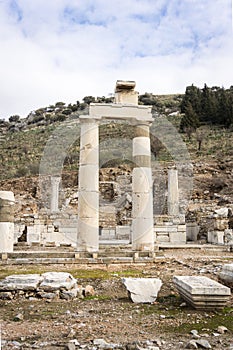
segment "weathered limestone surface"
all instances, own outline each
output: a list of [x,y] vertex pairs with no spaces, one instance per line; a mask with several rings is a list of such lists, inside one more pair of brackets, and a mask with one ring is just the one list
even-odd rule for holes
[[120,119],[127,120],[135,119],[141,121],[153,121],[151,113],[151,107],[149,106],[121,104],[116,104],[118,103],[113,104],[101,103],[95,104],[90,103],[89,110],[89,114],[91,118],[99,119],[103,118],[108,119]]
[[128,104],[138,104],[138,92],[134,91],[136,84],[134,81],[123,81],[119,80],[116,82],[115,95],[115,103]]
[[83,295],[90,293],[94,294],[94,290],[90,285],[85,288],[77,284],[77,281],[71,274],[62,272],[49,272],[41,275],[37,274],[11,275],[0,281],[0,299],[9,299],[9,300],[23,296],[27,298],[37,298],[52,299],[59,298],[69,300],[78,297],[83,297]]
[[71,274],[63,272],[49,272],[42,274],[43,281],[41,283],[39,287],[45,291],[52,291],[62,289],[69,290],[75,287],[76,287],[76,280]]
[[52,213],[57,212],[58,212],[59,208],[58,209],[59,197],[59,186],[61,179],[60,177],[56,176],[52,176],[51,179],[51,196],[50,209]]
[[162,281],[160,279],[152,278],[123,278],[122,281],[124,285],[128,291],[131,299],[134,303],[153,303],[156,299],[162,285]]
[[87,251],[91,252],[98,251],[99,247],[99,136],[98,125],[95,120],[83,118],[81,125],[80,154],[79,183],[79,195],[78,218],[78,228],[77,249],[80,251]]
[[169,169],[168,172],[168,215],[179,215],[179,199],[178,180],[178,171],[175,169]]
[[193,242],[197,241],[198,234],[200,230],[200,227],[198,226],[196,222],[189,222],[191,223],[186,223],[187,235],[187,241],[195,241]]
[[224,231],[209,231],[208,234],[208,243],[219,244],[224,244]]
[[179,215],[165,215],[155,216],[154,235],[155,243],[160,244],[185,244],[187,240],[186,227],[185,220],[184,216],[181,214]]
[[36,290],[39,286],[40,283],[43,279],[41,275],[37,274],[26,274],[28,275],[22,274],[24,275],[13,275],[7,276],[4,280],[0,281],[0,291],[5,291],[24,290]]
[[220,270],[219,278],[222,282],[223,283],[232,289],[233,289],[233,264],[227,264],[223,265],[221,272]]
[[0,253],[4,253],[13,252],[14,238],[14,213],[13,209],[14,203],[15,201],[13,192],[9,191],[0,191]]
[[135,165],[132,176],[132,190],[133,194],[132,199],[132,248],[135,250],[147,250],[154,251],[153,212],[152,176],[151,165],[150,135],[149,124],[140,124],[136,126],[135,132],[135,136],[133,140],[133,158]]
[[229,288],[211,279],[204,276],[176,276],[172,279],[181,296],[190,304],[197,309],[214,309],[223,308],[230,297],[231,293]]

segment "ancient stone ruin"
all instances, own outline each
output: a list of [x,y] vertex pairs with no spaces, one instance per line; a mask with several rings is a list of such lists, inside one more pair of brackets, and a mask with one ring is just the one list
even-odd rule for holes
[[[147,106],[138,104],[138,94],[135,90],[135,81],[120,81],[116,83],[114,103],[90,103],[88,114],[80,116],[63,126],[70,130],[74,130],[72,137],[80,137],[80,151],[78,185],[77,191],[68,198],[64,198],[62,190],[62,179],[58,169],[52,170],[44,175],[40,174],[40,188],[36,188],[36,192],[40,192],[47,196],[47,205],[42,201],[36,205],[33,201],[29,210],[21,205],[22,214],[13,215],[14,193],[0,190],[0,233],[1,237],[0,250],[3,259],[7,258],[7,253],[12,253],[16,244],[20,244],[34,247],[39,246],[70,246],[77,252],[76,258],[85,253],[98,254],[101,244],[121,243],[130,245],[130,249],[134,252],[145,252],[151,257],[158,246],[165,246],[184,245],[189,241],[196,241],[198,236],[199,228],[195,223],[186,223],[185,216],[185,209],[182,182],[182,165],[179,169],[174,162],[169,165],[166,174],[165,187],[161,186],[160,191],[166,199],[161,210],[157,204],[160,199],[157,192],[159,172],[153,168],[151,150],[151,126],[154,120],[151,106]],[[132,147],[132,158],[133,168],[132,172],[125,169],[116,173],[110,168],[106,182],[106,175],[100,167],[99,127],[104,123],[114,121],[127,123],[133,130]],[[210,243],[225,244],[231,244],[233,235],[228,223],[228,213],[216,213],[210,218],[211,224],[209,228],[208,239]],[[77,124],[81,135],[75,135]],[[186,182],[192,177],[189,173]]]

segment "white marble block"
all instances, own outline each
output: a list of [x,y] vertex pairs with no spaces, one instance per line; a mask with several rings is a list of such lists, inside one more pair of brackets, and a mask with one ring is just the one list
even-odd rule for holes
[[131,299],[134,303],[152,303],[156,300],[158,292],[159,292],[162,285],[162,281],[160,279],[152,278],[123,278],[122,281],[124,285],[128,291]]

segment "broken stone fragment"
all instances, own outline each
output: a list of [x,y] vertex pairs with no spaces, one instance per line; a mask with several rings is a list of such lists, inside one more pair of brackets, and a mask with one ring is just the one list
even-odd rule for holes
[[76,280],[71,274],[63,272],[48,272],[43,274],[42,273],[43,280],[41,284],[40,285],[40,289],[42,289],[45,291],[52,291],[61,289],[70,290],[76,287]]
[[94,296],[95,294],[94,288],[90,285],[87,285],[84,290],[84,295],[85,297],[90,296]]
[[11,292],[5,291],[7,292],[0,292],[0,299],[3,300],[12,300],[13,298],[13,294]]
[[218,333],[223,334],[226,332],[228,332],[228,329],[224,326],[218,326],[217,331]]
[[0,290],[3,291],[27,290],[36,290],[43,279],[39,274],[23,274],[21,275],[13,275],[7,276],[4,280],[0,281]]
[[132,301],[135,303],[152,303],[156,300],[158,292],[159,292],[162,285],[162,281],[160,279],[152,278],[123,278],[122,281],[128,292]]

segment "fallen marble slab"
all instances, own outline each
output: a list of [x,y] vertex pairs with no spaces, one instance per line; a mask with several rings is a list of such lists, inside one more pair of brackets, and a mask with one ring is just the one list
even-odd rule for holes
[[232,289],[233,289],[233,264],[226,264],[222,266],[222,269],[219,274],[219,278],[221,282]]
[[229,288],[207,277],[203,276],[174,276],[173,281],[179,293],[185,301],[186,301],[196,309],[220,309],[225,306],[227,301],[229,301],[231,293]]
[[152,303],[156,300],[158,292],[159,292],[162,285],[162,281],[160,279],[152,278],[122,278],[122,281],[128,292],[131,300],[135,303]]
[[75,278],[70,274],[65,272],[47,272],[42,274],[43,281],[41,283],[39,288],[45,291],[51,291],[64,289],[65,290],[69,290],[73,289],[77,287],[77,283]]
[[0,290],[2,291],[6,291],[25,290],[32,291],[37,289],[40,283],[43,279],[42,275],[36,274],[23,274],[21,275],[13,275],[7,276],[4,280],[0,281]]

